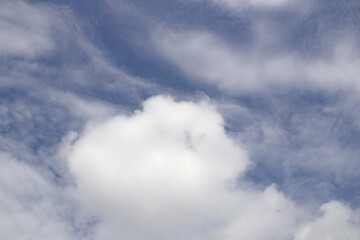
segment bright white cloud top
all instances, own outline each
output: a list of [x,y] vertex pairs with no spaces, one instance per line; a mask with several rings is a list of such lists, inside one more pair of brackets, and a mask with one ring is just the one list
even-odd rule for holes
[[[247,239],[251,240],[280,239],[289,239],[296,233],[298,239],[313,239],[314,234],[321,234],[340,239],[338,236],[359,236],[357,232],[358,223],[353,223],[350,218],[351,210],[338,203],[329,203],[322,208],[327,212],[324,218],[309,224],[299,233],[298,225],[307,214],[274,187],[270,186],[263,191],[252,190],[243,186],[239,180],[249,164],[247,156],[242,148],[234,143],[223,128],[223,120],[214,107],[204,100],[199,103],[187,102],[175,102],[171,97],[157,96],[146,101],[142,111],[137,111],[131,116],[118,116],[100,125],[88,126],[84,133],[74,145],[69,158],[70,169],[76,179],[79,197],[88,211],[99,216],[102,220],[98,230],[96,239],[170,239]],[[326,229],[339,222],[339,229],[328,233],[318,229],[321,224]]]
[[109,225],[104,225],[99,234],[99,239],[112,237],[114,239],[121,237],[133,239],[162,239],[173,238],[178,234],[182,235],[184,231],[189,234],[193,231],[198,231],[208,225],[222,225],[232,213],[235,200],[232,192],[235,191],[236,178],[247,168],[248,160],[243,150],[234,144],[224,131],[222,117],[205,101],[198,104],[187,102],[176,103],[170,98],[161,96],[145,101],[143,111],[136,112],[133,116],[118,116],[99,126],[89,126],[73,147],[73,151],[69,158],[70,168],[76,178],[80,196],[86,205],[101,215]]

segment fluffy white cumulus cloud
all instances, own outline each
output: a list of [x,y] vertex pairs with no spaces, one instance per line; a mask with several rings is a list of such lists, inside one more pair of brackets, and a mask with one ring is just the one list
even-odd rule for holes
[[270,186],[262,192],[253,191],[249,190],[245,191],[241,191],[237,193],[237,207],[234,206],[235,216],[228,222],[230,223],[216,235],[218,240],[225,239],[234,240],[238,239],[259,240],[282,239],[290,239],[297,226],[297,222],[303,218],[303,214],[297,206],[287,198],[273,186]]
[[[89,206],[102,214],[106,220],[117,222],[113,229],[104,229],[101,234],[116,232],[139,236],[153,239],[182,228],[201,227],[206,224],[220,224],[231,211],[226,205],[231,205],[233,200],[230,193],[233,188],[234,181],[239,174],[244,171],[248,163],[246,155],[241,148],[237,147],[225,133],[223,127],[223,119],[208,103],[203,102],[198,105],[186,102],[176,103],[171,98],[161,97],[155,97],[144,103],[144,110],[130,117],[119,116],[99,126],[89,127],[85,133],[75,145],[74,150],[69,159],[70,167],[77,180],[81,197]],[[224,209],[218,208],[225,204]]]
[[242,148],[234,143],[224,130],[223,119],[206,100],[199,103],[185,102],[176,102],[170,97],[159,96],[147,100],[142,111],[137,111],[133,116],[118,116],[100,125],[88,126],[84,133],[74,145],[69,158],[69,166],[76,179],[79,197],[87,209],[99,216],[102,220],[98,227],[97,239],[199,239],[236,239],[243,238],[256,240],[276,238],[283,239],[290,237],[297,221],[300,217],[299,208],[272,185],[264,191],[258,191],[236,186],[238,177],[244,172],[249,164],[246,154]]

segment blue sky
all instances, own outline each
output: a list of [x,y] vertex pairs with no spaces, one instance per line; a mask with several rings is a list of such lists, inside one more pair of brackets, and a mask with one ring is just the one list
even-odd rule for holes
[[118,239],[136,240],[167,239],[230,240],[234,239],[265,240],[360,239],[359,183],[360,150],[360,47],[360,2],[355,0],[267,0],[151,0],[36,1],[2,0],[0,14],[0,229],[6,239]]

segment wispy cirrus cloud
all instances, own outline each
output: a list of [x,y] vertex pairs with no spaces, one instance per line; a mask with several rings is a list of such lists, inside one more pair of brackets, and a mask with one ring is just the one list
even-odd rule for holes
[[1,10],[0,11],[0,24],[1,28],[0,47],[0,57],[8,56],[19,57],[25,56],[26,57],[36,57],[38,54],[42,54],[51,51],[55,46],[51,34],[51,25],[54,23],[52,13],[52,8],[42,4],[39,4],[35,7],[21,1],[3,1]]
[[76,223],[70,224],[72,215],[68,213],[72,207],[68,197],[58,186],[54,185],[40,175],[36,170],[25,163],[17,160],[10,155],[2,152],[0,155],[1,172],[0,177],[0,228],[2,236],[9,239],[20,239],[35,238],[40,240],[45,239],[84,239],[85,235],[80,231],[81,227],[75,227]]
[[270,10],[293,7],[297,2],[298,1],[293,0],[271,0],[267,1],[263,0],[226,0],[222,1],[218,0],[211,0],[206,2],[210,2],[213,4],[234,12],[242,12],[245,10],[249,10],[249,8],[262,9],[266,10]]
[[358,78],[359,53],[353,51],[355,42],[348,39],[340,39],[333,47],[328,56],[324,57],[316,57],[312,59],[305,58],[295,52],[273,52],[262,47],[262,39],[252,47],[239,48],[228,43],[224,40],[209,32],[199,31],[181,31],[161,30],[153,34],[153,41],[160,54],[180,68],[185,74],[202,82],[213,85],[232,94],[247,93],[257,91],[262,91],[277,88],[307,88],[312,89],[317,88],[326,90],[349,89],[359,89]]
[[[0,79],[1,97],[5,104],[1,108],[2,124],[1,129],[3,134],[4,142],[20,141],[26,143],[30,149],[40,147],[39,141],[55,144],[67,131],[79,129],[81,124],[91,119],[102,118],[109,114],[122,111],[130,105],[138,105],[142,95],[157,91],[158,87],[155,83],[149,83],[138,77],[132,76],[116,66],[108,60],[103,51],[94,45],[91,39],[87,37],[81,20],[76,18],[69,7],[54,4],[36,3],[32,4],[22,1],[5,1],[1,13],[2,24],[7,27],[2,28],[4,40],[2,48],[2,66]],[[8,147],[13,144],[3,144],[2,150],[11,151]],[[116,103],[120,98],[123,102],[122,106]],[[51,123],[54,127],[48,128],[46,123]]]
[[[1,57],[0,96],[1,100],[0,115],[0,149],[1,153],[0,206],[0,228],[4,237],[15,239],[27,238],[48,239],[78,239],[91,238],[92,227],[97,222],[89,216],[82,216],[71,190],[74,183],[68,171],[64,153],[67,143],[61,143],[62,137],[72,130],[80,131],[84,123],[90,121],[99,121],[120,112],[129,107],[127,104],[137,104],[140,95],[147,91],[153,91],[156,87],[128,74],[111,63],[100,49],[95,46],[90,38],[86,37],[81,21],[76,18],[69,7],[45,3],[32,3],[25,1],[3,1],[0,13],[0,53]],[[114,97],[127,100],[122,106],[113,102]],[[103,99],[103,94],[113,95]]]

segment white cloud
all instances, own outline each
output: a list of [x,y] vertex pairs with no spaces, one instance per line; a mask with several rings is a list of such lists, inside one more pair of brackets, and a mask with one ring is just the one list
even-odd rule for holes
[[312,222],[305,225],[302,230],[297,233],[294,240],[315,240],[320,239],[343,240],[355,240],[359,239],[360,235],[360,214],[359,210],[354,211],[345,205],[338,202],[334,201],[328,203],[321,206],[321,211],[324,212],[324,215]]
[[257,240],[267,239],[271,236],[286,240],[291,234],[297,220],[301,218],[298,208],[272,185],[263,192],[249,189],[236,188],[237,177],[243,173],[249,164],[243,149],[235,144],[226,134],[223,125],[223,119],[209,103],[204,101],[199,103],[185,102],[176,102],[168,97],[158,96],[145,101],[143,111],[138,111],[132,116],[118,116],[101,125],[87,127],[86,131],[73,146],[73,150],[69,157],[69,166],[76,179],[79,197],[89,211],[99,215],[102,220],[97,233],[97,239],[116,239],[120,238],[135,239],[234,239],[243,238]]
[[235,218],[230,222],[228,226],[218,233],[218,239],[226,239],[233,240],[240,239],[255,240],[278,239],[290,239],[296,226],[296,224],[302,217],[297,206],[296,206],[280,192],[274,186],[270,186],[263,192],[248,191],[240,193],[239,201]]
[[340,38],[334,45],[330,57],[318,58],[313,61],[305,62],[303,61],[305,72],[305,76],[315,83],[324,87],[334,90],[345,87],[358,91],[360,90],[360,83],[359,79],[360,71],[360,54],[356,42],[351,36]]
[[[352,49],[356,49],[354,41],[345,38],[335,44],[329,57],[320,57],[313,59],[305,59],[295,52],[275,53],[269,50],[269,46],[263,46],[267,39],[259,37],[255,45],[247,49],[231,46],[214,34],[204,31],[186,31],[174,32],[166,30],[160,30],[153,34],[153,41],[160,54],[178,67],[189,76],[203,82],[214,85],[225,91],[235,94],[266,90],[282,87],[318,88],[332,90],[352,88],[356,90],[360,89],[358,78],[360,71],[358,67],[360,60],[358,53]],[[261,28],[256,35],[261,35]]]
[[[172,233],[180,228],[201,227],[202,224],[221,221],[223,216],[231,213],[223,208],[220,212],[216,206],[225,202],[231,201],[226,190],[226,183],[231,188],[231,182],[247,167],[247,159],[243,150],[235,146],[225,133],[223,127],[223,120],[208,103],[203,102],[198,105],[186,102],[176,103],[169,98],[157,97],[145,102],[143,112],[138,112],[132,117],[117,117],[100,126],[87,128],[85,135],[74,145],[74,150],[69,159],[70,167],[76,178],[81,196],[85,202],[102,214],[106,220],[112,219],[119,226],[109,232],[125,233],[154,239],[158,235]],[[103,230],[99,237],[107,231]]]
[[194,31],[184,32],[180,32],[160,31],[154,35],[154,42],[158,50],[163,56],[171,61],[187,74],[200,80],[230,91],[247,91],[259,88],[259,76],[257,76],[262,74],[252,62],[254,61],[252,56],[246,56],[242,51],[230,48],[225,43],[215,36],[207,32],[198,32]]
[[307,11],[309,10],[308,5],[309,1],[305,0],[301,1],[293,0],[188,0],[186,1],[199,2],[207,2],[212,4],[217,7],[221,8],[232,13],[241,14],[249,10],[271,11],[282,10],[292,10],[296,9],[297,13]]
[[15,1],[2,1],[0,11],[0,55],[5,56],[30,57],[34,57],[52,50],[54,46],[51,34],[51,26],[53,22],[53,18],[51,15],[52,9],[39,4],[34,7],[22,1],[13,0]]
[[18,161],[5,153],[0,153],[0,227],[1,237],[5,239],[36,239],[43,240],[48,239],[52,240],[69,239],[81,239],[80,235],[76,238],[72,227],[66,220],[67,213],[64,210],[62,200],[57,193],[56,188],[42,177],[33,169],[24,163]]
[[294,0],[211,0],[211,2],[218,5],[235,11],[239,11],[239,8],[249,7],[266,8],[277,8],[287,6],[294,2]]
[[84,119],[88,121],[94,120],[95,121],[100,121],[106,119],[114,115],[119,112],[126,112],[122,109],[119,109],[119,107],[97,100],[85,99],[71,93],[52,90],[50,90],[47,97],[55,104],[58,104],[65,107],[69,109],[71,115],[75,116],[80,119]]

